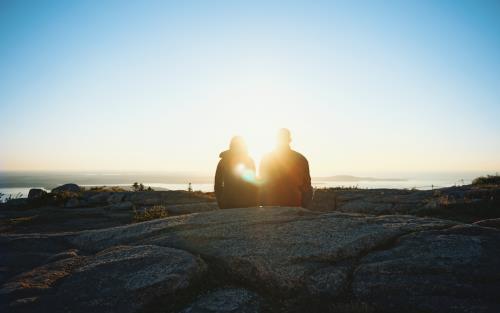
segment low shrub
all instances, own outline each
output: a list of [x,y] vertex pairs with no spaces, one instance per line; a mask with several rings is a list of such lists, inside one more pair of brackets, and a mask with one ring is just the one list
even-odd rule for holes
[[131,222],[136,223],[157,219],[166,217],[170,216],[167,210],[164,206],[160,205],[156,205],[150,208],[147,208],[141,211],[134,211],[133,221]]
[[486,175],[488,176],[483,176],[475,178],[472,182],[473,185],[500,185],[500,175]]
[[127,190],[121,187],[117,186],[94,186],[89,189],[90,191],[99,192],[126,192]]

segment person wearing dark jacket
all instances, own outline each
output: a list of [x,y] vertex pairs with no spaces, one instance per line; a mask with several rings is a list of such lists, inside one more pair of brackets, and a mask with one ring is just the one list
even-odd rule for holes
[[277,146],[275,150],[264,157],[260,166],[260,174],[262,181],[260,196],[261,205],[268,206],[290,206],[307,208],[312,201],[313,191],[311,184],[308,161],[303,155],[295,151],[290,148],[291,137],[289,129],[280,129],[278,135]]
[[230,145],[230,149],[223,152],[220,155],[221,160],[219,162],[216,170],[214,186],[215,193],[218,204],[221,209],[249,207],[258,205],[258,191],[255,180],[255,165],[253,160],[249,157],[245,143],[242,137],[236,136],[231,139]]

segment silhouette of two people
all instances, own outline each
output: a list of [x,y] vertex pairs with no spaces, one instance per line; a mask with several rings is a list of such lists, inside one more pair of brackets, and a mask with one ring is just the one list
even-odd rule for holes
[[235,137],[231,140],[230,149],[221,153],[215,176],[215,193],[220,208],[227,208],[248,207],[260,205],[269,206],[290,206],[307,208],[311,204],[313,192],[307,159],[301,154],[290,148],[291,138],[290,130],[282,129],[278,133],[276,149],[265,156],[260,165],[260,179],[255,178],[255,165],[253,160],[249,157],[245,143],[241,137]]

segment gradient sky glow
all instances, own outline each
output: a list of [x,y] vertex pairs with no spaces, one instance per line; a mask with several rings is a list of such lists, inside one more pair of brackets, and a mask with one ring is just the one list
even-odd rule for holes
[[423,171],[500,171],[500,1],[314,1],[244,1],[4,1],[0,1],[0,131],[2,142],[0,149],[0,170],[133,170],[214,172],[219,152],[226,148],[232,134],[244,135],[255,158],[272,147],[277,128],[287,127],[292,131],[294,147],[308,157],[313,175]]

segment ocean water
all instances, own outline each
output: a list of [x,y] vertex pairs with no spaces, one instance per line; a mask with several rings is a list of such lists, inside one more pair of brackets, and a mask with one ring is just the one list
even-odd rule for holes
[[[312,185],[316,188],[345,187],[354,187],[366,189],[383,188],[414,189],[425,190],[467,184],[471,184],[471,179],[462,179],[444,178],[440,179],[411,179],[399,181],[331,181],[313,180]],[[4,200],[9,196],[13,198],[27,197],[28,193],[31,188],[40,188],[50,192],[50,188],[35,186],[28,186],[26,187],[0,187],[0,200]],[[145,182],[143,184],[157,190],[188,190],[189,183],[165,183]],[[194,191],[213,192],[213,183],[194,183],[190,185]],[[99,182],[99,184],[79,184],[83,187],[102,186],[113,186],[130,187],[133,183],[103,183]]]
[[470,184],[473,180],[471,179],[437,178],[435,179],[410,179],[398,181],[389,181],[391,180],[383,181],[329,181],[313,180],[312,185],[316,188],[345,187],[355,187],[365,189],[391,188],[400,189],[412,189],[427,190],[446,187]]
[[50,191],[42,187],[7,187],[5,188],[0,188],[0,201],[3,201],[8,198],[20,198],[27,197],[30,189],[33,188],[39,188],[48,191]]

